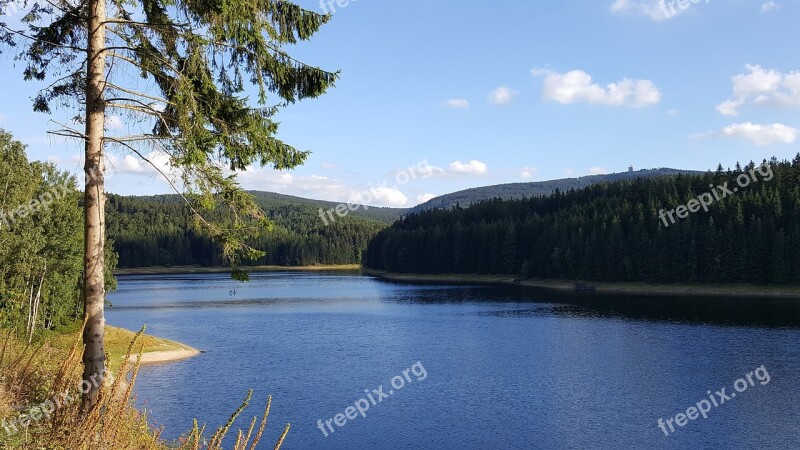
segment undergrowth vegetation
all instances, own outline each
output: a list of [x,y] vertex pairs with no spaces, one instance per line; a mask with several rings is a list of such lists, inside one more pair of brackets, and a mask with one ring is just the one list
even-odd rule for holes
[[[161,430],[150,427],[146,415],[135,409],[131,400],[132,391],[138,372],[142,349],[142,332],[138,333],[129,344],[121,363],[114,373],[108,372],[101,391],[101,400],[88,413],[81,410],[82,377],[80,331],[69,350],[52,345],[49,341],[36,346],[26,343],[10,331],[0,331],[0,448],[20,449],[117,450],[145,449],[220,450],[235,421],[249,405],[252,395],[251,390],[242,405],[233,413],[228,422],[209,436],[205,427],[197,423],[175,443],[168,443],[161,439]],[[262,438],[270,411],[271,396],[260,419],[254,416],[247,430],[239,430],[234,443],[228,442],[226,448],[237,450],[254,450]],[[279,450],[290,428],[288,423],[274,448]]]

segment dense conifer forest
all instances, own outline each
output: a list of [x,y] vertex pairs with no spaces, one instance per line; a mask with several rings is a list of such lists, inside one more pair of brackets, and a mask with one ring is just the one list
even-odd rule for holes
[[438,196],[426,202],[411,208],[410,212],[420,212],[435,209],[444,209],[451,208],[457,205],[465,207],[487,200],[499,199],[510,200],[550,195],[557,190],[562,192],[587,187],[597,183],[645,177],[684,174],[699,174],[703,172],[689,171],[666,168],[654,169],[632,170],[625,172],[585,176],[581,177],[522,183],[512,183],[472,188]]
[[[452,273],[517,274],[523,277],[607,281],[787,283],[800,281],[800,154],[791,161],[778,161],[774,158],[765,166],[750,165],[727,170],[722,168],[700,175],[678,175],[642,178],[598,184],[583,189],[520,200],[489,200],[470,207],[428,211],[407,216],[379,233],[369,245],[364,263],[366,267],[404,273]],[[660,213],[686,204],[704,193],[721,192],[720,186],[734,187],[738,176],[759,168],[772,170],[773,177],[763,177],[756,172],[758,180],[710,205],[708,213],[702,209],[673,224]]]
[[[196,265],[207,266],[223,265],[218,245],[194,226],[191,212],[178,196],[128,197],[109,195],[107,229],[108,235],[114,242],[114,249],[119,253],[119,268]],[[243,261],[243,265],[274,265],[293,266],[327,264],[358,264],[369,240],[389,223],[363,217],[364,213],[372,213],[369,208],[360,215],[354,213],[327,223],[320,217],[319,208],[328,205],[315,203],[311,201],[295,202],[291,198],[264,193],[254,193],[255,199],[272,221],[272,229],[247,243],[252,247],[266,252],[265,256],[256,260]],[[208,214],[212,219],[221,220],[224,212]],[[391,211],[376,210],[376,214],[391,215]]]

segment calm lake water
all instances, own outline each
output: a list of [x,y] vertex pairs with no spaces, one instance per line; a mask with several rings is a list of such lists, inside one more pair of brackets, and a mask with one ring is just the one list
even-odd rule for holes
[[[173,440],[191,428],[193,417],[215,430],[235,411],[251,387],[255,392],[253,402],[237,425],[246,429],[252,417],[261,414],[267,395],[273,394],[272,414],[261,446],[271,449],[286,422],[293,424],[283,449],[362,449],[609,448],[800,448],[800,308],[787,301],[637,298],[619,299],[585,295],[562,295],[515,288],[391,283],[365,276],[327,273],[262,273],[246,284],[235,283],[226,275],[122,276],[107,315],[108,324],[136,330],[146,323],[148,333],[186,343],[206,353],[182,362],[142,367],[136,387],[137,401],[164,430],[164,436]],[[710,397],[720,405],[688,423],[666,436],[658,425]],[[331,432],[323,423],[364,398],[370,409]],[[379,390],[391,396],[371,405],[364,390]],[[735,382],[750,373],[751,382],[734,398]],[[721,405],[715,392],[724,387],[730,400]],[[317,426],[321,418],[328,438]],[[224,441],[231,446],[235,432]]]

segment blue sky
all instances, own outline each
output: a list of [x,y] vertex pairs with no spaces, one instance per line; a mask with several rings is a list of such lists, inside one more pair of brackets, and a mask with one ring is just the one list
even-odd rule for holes
[[[343,202],[372,190],[372,205],[411,206],[432,196],[471,187],[511,182],[536,181],[639,168],[669,167],[701,170],[771,157],[792,158],[800,149],[800,50],[797,46],[800,0],[734,0],[666,1],[663,8],[657,0],[461,1],[408,0],[401,2],[370,0],[323,1],[335,17],[313,40],[291,49],[300,60],[332,70],[340,69],[343,77],[327,95],[291,106],[280,113],[280,137],[290,144],[313,152],[306,165],[288,173],[256,168],[240,175],[244,187]],[[8,56],[2,56],[0,78],[4,87],[0,111],[0,125],[28,145],[30,159],[50,159],[76,174],[81,166],[80,145],[46,137],[53,127],[47,116],[31,112],[30,100],[39,85],[21,81],[21,71]],[[169,186],[132,157],[116,152],[109,155],[108,191],[123,194],[169,193]],[[430,176],[397,176],[399,172],[426,164],[436,168]],[[299,0],[301,6],[322,12],[319,0]],[[124,121],[112,119],[112,125],[124,130]],[[57,112],[52,118],[66,117],[67,112]]]

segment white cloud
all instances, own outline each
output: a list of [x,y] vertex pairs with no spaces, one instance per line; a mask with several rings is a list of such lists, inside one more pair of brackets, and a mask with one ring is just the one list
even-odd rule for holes
[[742,102],[730,100],[727,100],[716,107],[716,109],[721,115],[733,117],[738,115],[738,109],[742,104]]
[[605,87],[592,82],[592,76],[581,70],[574,70],[564,73],[560,73],[545,69],[533,69],[531,73],[535,76],[544,76],[542,97],[546,100],[555,101],[562,104],[569,104],[583,102],[607,106],[621,106],[637,108],[645,107],[659,103],[661,99],[661,93],[651,80],[634,80],[625,78],[618,82],[609,84]]
[[446,171],[439,167],[431,165],[426,159],[404,168],[399,168],[389,171],[390,177],[387,181],[399,185],[405,185],[416,180],[426,179],[432,176],[442,175],[446,175]]
[[115,131],[121,129],[123,126],[123,122],[121,117],[116,115],[107,115],[105,119],[105,124],[107,130]]
[[780,7],[776,2],[772,1],[767,1],[762,4],[760,8],[761,13],[765,13],[773,11],[776,11],[780,9]]
[[422,177],[426,178],[432,176],[442,175],[446,175],[447,171],[437,166],[427,165],[422,165],[417,168],[417,173],[422,175]]
[[324,169],[328,170],[332,170],[337,168],[336,164],[332,163],[322,163],[321,166]]
[[[295,177],[291,173],[283,172],[276,172],[277,177],[272,180],[275,185],[280,186],[287,187],[292,185],[295,181]],[[329,178],[322,176],[312,176],[308,178],[313,184],[328,184]]]
[[501,106],[510,104],[518,93],[510,88],[503,86],[501,86],[490,93],[488,98],[490,102],[496,105]]
[[482,175],[487,173],[488,169],[486,164],[477,160],[473,160],[467,163],[463,163],[460,161],[455,161],[449,165],[450,171],[454,173],[465,174],[473,174]]
[[677,7],[672,9],[667,9],[666,5],[663,0],[615,0],[609,9],[616,14],[622,14],[643,15],[655,21],[663,21],[675,17],[679,14],[686,11],[688,8],[681,8]]
[[526,179],[530,179],[534,177],[535,175],[539,170],[537,167],[533,167],[525,166],[521,171],[519,176]]
[[741,107],[750,104],[757,105],[795,107],[800,107],[800,71],[794,71],[786,73],[769,69],[765,69],[758,65],[749,65],[745,66],[749,73],[739,74],[732,77],[733,87],[733,97],[715,107],[719,113],[726,116],[737,116]]
[[352,191],[348,199],[348,203],[374,205],[392,207],[400,207],[408,205],[408,198],[402,192],[397,189],[383,186],[375,186],[363,191]]
[[473,161],[467,164],[464,164],[459,161],[450,164],[450,171],[440,167],[432,165],[425,160],[414,166],[402,169],[398,169],[391,172],[394,181],[399,182],[403,180],[413,181],[412,180],[428,178],[434,176],[438,176],[445,177],[454,173],[462,173],[456,170],[453,170],[454,164],[460,168],[463,166],[467,166],[472,163],[484,164],[477,161]]
[[597,175],[604,174],[608,173],[608,170],[604,167],[593,167],[588,170],[589,175]]
[[565,176],[571,177],[575,175],[575,171],[573,169],[569,168],[566,168],[562,170]]
[[152,167],[140,159],[131,155],[127,155],[120,159],[115,156],[109,156],[110,163],[109,165],[113,167],[114,171],[118,173],[127,173],[144,174],[142,173],[152,174],[154,171]]
[[750,141],[757,146],[764,146],[777,143],[790,144],[796,141],[798,134],[798,129],[793,127],[777,123],[769,125],[755,124],[747,121],[746,123],[734,124],[725,127],[719,135],[726,137],[742,138]]
[[22,15],[31,9],[31,6],[25,2],[21,0],[13,1],[6,3],[3,8],[0,8],[0,15],[4,16],[11,17]]
[[400,190],[387,186],[391,180],[387,180],[378,185],[371,185],[364,188],[322,175],[299,175],[283,171],[277,171],[267,168],[251,167],[238,176],[239,180],[246,189],[253,189],[328,201],[378,206],[397,207],[408,206],[409,200]]
[[245,171],[239,174],[238,178],[242,185],[247,189],[259,190],[331,201],[346,201],[353,187],[329,177],[317,175],[298,175],[285,171],[278,171],[264,167],[251,166]]
[[161,176],[160,171],[169,176],[173,175],[173,171],[170,162],[169,156],[163,153],[154,151],[144,156],[153,164],[147,162],[135,155],[128,154],[122,157],[112,153],[107,154],[107,163],[110,169],[114,172],[120,174],[157,175]]
[[416,197],[417,202],[421,204],[426,202],[432,199],[438,197],[434,194],[428,193],[424,194],[422,194]]
[[455,98],[451,99],[450,99],[445,102],[446,106],[459,109],[467,109],[470,107],[470,103],[466,99]]

